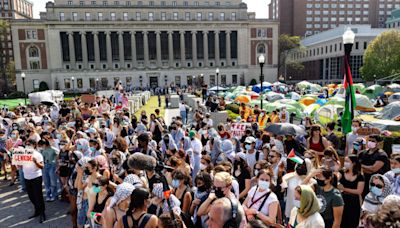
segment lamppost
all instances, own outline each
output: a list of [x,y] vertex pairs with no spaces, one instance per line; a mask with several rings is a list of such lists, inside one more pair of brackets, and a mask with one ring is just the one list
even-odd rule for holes
[[260,77],[261,89],[260,93],[261,101],[260,107],[261,105],[261,111],[263,108],[263,96],[262,98],[263,90],[263,83],[264,79],[263,70],[263,66],[265,62],[265,57],[262,53],[258,58],[258,61],[260,65],[260,72],[261,70]]
[[96,78],[96,91],[99,90],[99,78]]
[[195,90],[196,82],[195,81],[196,77],[194,74],[192,77],[192,85],[194,93],[197,92]]
[[73,95],[75,98],[75,92],[74,79],[76,78],[72,77],[71,76],[73,90]]
[[374,84],[376,84],[376,75],[374,73]]
[[289,76],[289,82],[291,83],[292,76]]
[[23,83],[23,87],[24,97],[24,101],[25,107],[27,103],[26,100],[26,93],[25,82],[25,78],[26,76],[24,72],[23,73],[22,71],[21,76]]
[[353,94],[352,79],[350,63],[350,56],[354,42],[355,38],[355,34],[351,29],[349,26],[344,33],[342,39],[343,37],[344,51],[344,69],[345,81],[344,85],[346,90],[348,89],[348,91],[346,91],[346,106],[343,113],[342,120],[343,132],[346,134],[351,131],[350,127],[354,116],[353,108],[355,108],[353,103],[355,98]]
[[219,89],[219,78],[218,80],[219,76],[219,68],[217,68],[216,71],[216,75],[217,89],[217,95],[218,97]]

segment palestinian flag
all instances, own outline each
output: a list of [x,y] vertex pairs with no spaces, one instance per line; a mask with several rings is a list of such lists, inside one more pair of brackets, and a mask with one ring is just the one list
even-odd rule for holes
[[301,164],[305,161],[295,153],[294,149],[292,149],[288,156],[288,160],[289,159],[296,163]]
[[354,90],[352,76],[348,57],[349,56],[345,55],[344,60],[345,68],[344,83],[343,83],[345,91],[345,107],[341,120],[342,128],[342,132],[345,134],[349,133],[353,130],[351,128],[352,124],[352,121],[354,117],[354,110],[356,106],[356,102]]

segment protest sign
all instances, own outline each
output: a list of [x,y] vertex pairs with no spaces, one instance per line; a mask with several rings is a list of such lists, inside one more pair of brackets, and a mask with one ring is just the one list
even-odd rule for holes
[[245,133],[245,131],[247,127],[251,127],[251,124],[249,123],[232,123],[231,125],[230,132],[232,136],[232,137],[241,138]]
[[400,154],[400,144],[393,144],[392,147],[392,154]]
[[31,162],[32,162],[33,153],[33,149],[27,149],[22,147],[18,147],[18,148],[13,149],[12,154],[12,165],[25,165]]

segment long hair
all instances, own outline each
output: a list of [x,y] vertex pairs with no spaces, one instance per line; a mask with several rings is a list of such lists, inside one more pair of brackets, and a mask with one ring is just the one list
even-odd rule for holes
[[361,173],[361,164],[359,160],[358,159],[357,155],[353,154],[349,154],[351,155],[348,155],[348,157],[351,161],[353,164],[352,171],[354,175],[357,175]]

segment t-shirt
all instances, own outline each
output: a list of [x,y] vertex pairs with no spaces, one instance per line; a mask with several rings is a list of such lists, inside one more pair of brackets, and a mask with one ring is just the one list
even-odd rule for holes
[[[247,163],[251,170],[252,173],[254,166],[256,163],[256,162],[264,159],[264,154],[261,152],[254,151],[254,152],[250,154],[250,153],[247,152],[246,155],[246,159]],[[257,161],[256,156],[257,152],[259,155],[258,159]]]
[[[256,210],[267,216],[269,215],[269,206],[271,203],[278,202],[278,199],[275,193],[271,192],[268,197],[264,204],[265,205],[261,205],[265,198],[264,197],[261,199],[257,201],[257,199],[258,199],[267,193],[267,191],[260,192],[259,189],[257,191],[257,187],[259,186],[254,186],[249,190],[247,198],[249,199],[246,206],[248,207],[252,204],[251,208]],[[253,204],[253,200],[257,202]],[[262,207],[262,208],[259,207],[263,206]]]
[[358,137],[359,137],[358,134],[353,134],[355,133],[351,132],[347,135],[346,139],[346,143],[348,154],[351,154],[353,149],[353,144]]
[[341,194],[339,190],[335,188],[333,188],[329,191],[325,192],[323,189],[318,186],[317,189],[316,194],[320,204],[320,213],[321,215],[324,219],[324,221],[332,221],[334,220],[333,211],[333,207],[337,207],[344,206],[344,202]]
[[51,147],[44,149],[42,152],[43,157],[45,165],[46,164],[56,164],[56,158],[59,152],[59,151],[52,147]]
[[[34,162],[33,161],[28,164],[22,166],[23,170],[24,178],[28,180],[31,180],[36,178],[42,176],[42,169],[38,168]],[[38,163],[43,162],[43,158],[42,154],[41,154],[35,150],[33,153],[33,158],[35,158]]]
[[193,149],[194,155],[199,155],[201,153],[203,145],[202,147],[202,145],[201,141],[198,139],[196,138],[191,141],[191,145]]

